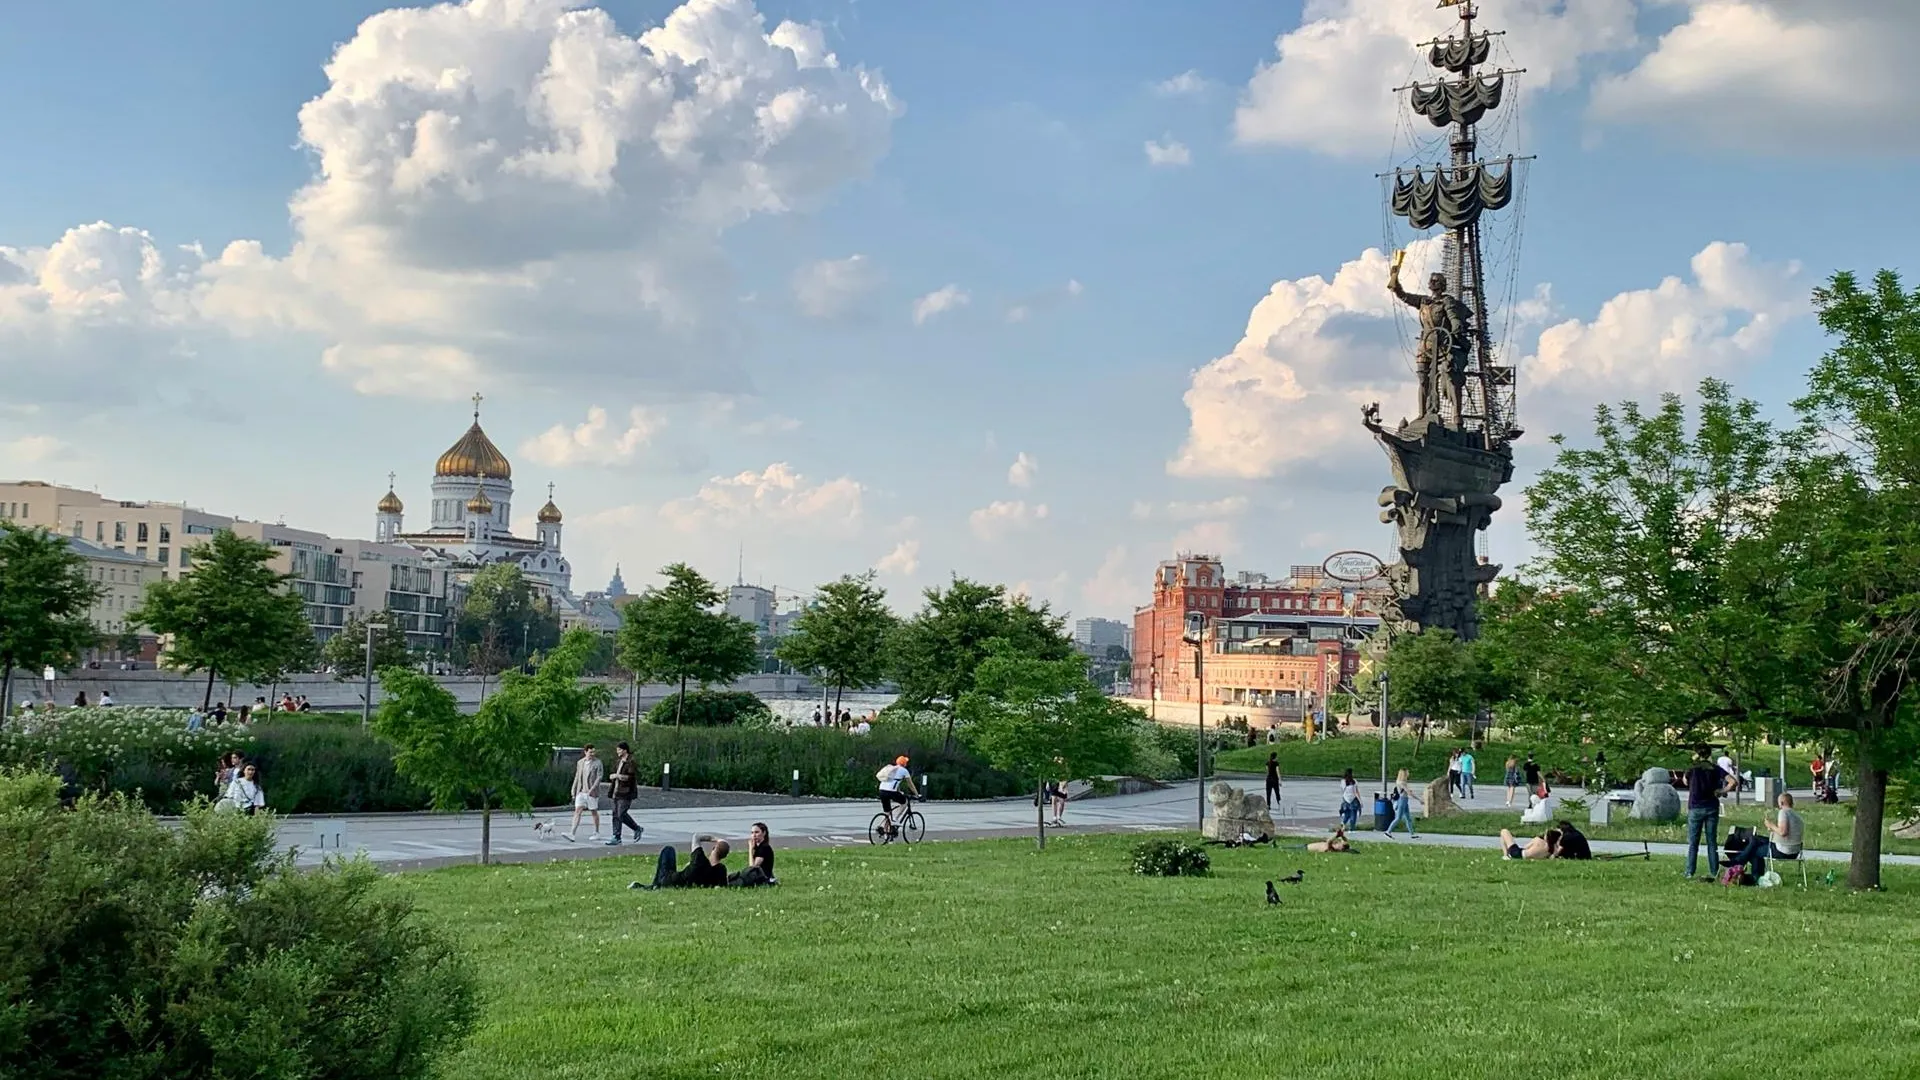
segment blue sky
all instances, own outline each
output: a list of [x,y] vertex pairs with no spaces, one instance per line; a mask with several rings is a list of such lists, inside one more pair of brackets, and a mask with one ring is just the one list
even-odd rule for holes
[[[366,533],[388,470],[419,509],[433,459],[464,427],[468,394],[486,392],[485,426],[514,460],[523,518],[555,481],[581,588],[682,558],[729,577],[742,544],[748,577],[794,589],[876,564],[901,600],[952,571],[1020,585],[1076,614],[1120,615],[1144,597],[1150,567],[1180,545],[1222,549],[1232,566],[1273,570],[1386,540],[1372,503],[1386,469],[1356,424],[1358,401],[1404,393],[1391,311],[1383,304],[1379,172],[1396,154],[1389,88],[1415,70],[1410,42],[1448,29],[1448,16],[1416,0],[1314,0],[1304,25],[1298,4],[822,1],[608,3],[608,23],[532,0],[382,15],[382,4],[185,2],[160,10],[86,0],[20,9],[0,52],[0,141],[0,367],[14,391],[0,418],[0,471],[335,531]],[[1805,294],[1834,269],[1901,266],[1912,242],[1902,214],[1920,128],[1903,103],[1895,42],[1920,34],[1920,17],[1865,0],[1690,0],[1684,2],[1485,0],[1483,11],[1526,76],[1518,114],[1532,168],[1509,353],[1523,358],[1522,420],[1534,435],[1576,430],[1594,401],[1684,389],[1711,373],[1778,408],[1822,346]],[[1524,556],[1517,485],[1491,539],[1497,559]],[[685,63],[695,52],[746,89],[732,98]]]

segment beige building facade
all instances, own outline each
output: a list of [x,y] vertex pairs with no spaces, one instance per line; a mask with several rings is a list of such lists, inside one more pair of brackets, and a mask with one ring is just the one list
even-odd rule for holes
[[315,636],[323,642],[342,628],[349,617],[393,611],[417,649],[436,652],[443,648],[450,574],[431,555],[405,545],[338,539],[314,531],[209,513],[174,502],[113,500],[94,492],[33,481],[0,483],[0,523],[43,528],[111,555],[124,556],[144,566],[140,589],[153,580],[170,580],[192,570],[196,550],[223,529],[275,548],[275,569],[290,576],[289,586],[303,597]]

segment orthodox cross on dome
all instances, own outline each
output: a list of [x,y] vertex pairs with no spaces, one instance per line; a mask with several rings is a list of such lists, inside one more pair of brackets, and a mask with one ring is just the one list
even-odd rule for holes
[[480,407],[484,397],[476,391],[471,398],[474,409],[473,416],[476,423],[478,422]]
[[553,482],[549,482],[547,486],[548,488],[549,502],[551,502],[553,498],[555,486]]
[[390,471],[389,476],[389,487],[391,491],[393,489],[398,475],[394,472]]

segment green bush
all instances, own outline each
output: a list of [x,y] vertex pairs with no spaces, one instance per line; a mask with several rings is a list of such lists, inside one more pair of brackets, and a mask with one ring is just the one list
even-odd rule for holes
[[1024,793],[1026,786],[1020,780],[994,769],[961,745],[946,751],[941,732],[918,725],[880,723],[866,737],[830,728],[759,729],[755,728],[678,728],[643,725],[632,746],[644,783],[658,783],[663,762],[671,762],[674,786],[783,793],[790,791],[792,770],[799,769],[803,794],[833,797],[863,797],[877,790],[876,771],[899,754],[909,755],[914,775],[929,774],[931,794],[941,799],[994,797]]
[[[687,693],[679,722],[680,726],[718,727],[739,725],[764,726],[772,722],[772,710],[754,693],[738,691],[699,690]],[[681,701],[676,695],[661,701],[647,711],[645,720],[652,725],[676,726],[676,711]]]
[[478,1016],[478,978],[447,937],[415,916],[409,896],[363,861],[333,863],[317,871],[298,871],[277,851],[271,818],[214,812],[202,802],[178,829],[166,827],[129,799],[84,797],[70,810],[59,807],[59,782],[48,774],[0,773],[0,958],[0,1075],[35,1080],[78,1078],[176,1080],[245,1076],[340,1080],[368,1077],[421,1078],[462,1042]]
[[137,793],[144,804],[157,811],[173,811],[196,796],[212,795],[218,756],[231,749],[253,753],[252,731],[230,724],[188,732],[185,711],[142,707],[67,708],[46,716],[34,716],[0,730],[0,764],[59,772],[83,791]]
[[[390,747],[359,726],[357,716],[352,724],[268,721],[253,727],[255,741],[251,759],[260,766],[261,785],[270,808],[281,813],[406,812],[426,809],[430,801],[427,792],[396,772]],[[563,805],[570,800],[571,768],[557,766],[516,774],[516,778],[532,796],[535,806]]]
[[1204,849],[1189,842],[1163,838],[1144,841],[1134,847],[1132,854],[1132,870],[1135,874],[1147,876],[1204,876],[1210,874],[1210,858]]

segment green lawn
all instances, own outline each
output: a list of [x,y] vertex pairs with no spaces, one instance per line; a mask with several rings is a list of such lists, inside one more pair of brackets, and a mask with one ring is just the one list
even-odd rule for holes
[[[1417,818],[1418,829],[1439,834],[1495,835],[1504,827],[1519,835],[1537,835],[1543,827],[1518,824],[1520,808],[1490,811],[1458,811],[1432,818]],[[1806,821],[1805,845],[1813,850],[1850,851],[1853,820],[1851,805],[1804,804],[1796,807]],[[1685,843],[1686,831],[1684,819],[1671,825],[1627,820],[1602,827],[1588,825],[1586,809],[1570,810],[1563,814],[1591,838],[1600,839]],[[1744,825],[1759,829],[1762,809],[1749,803],[1736,808],[1729,803],[1724,806],[1719,823],[1722,834],[1734,825]],[[1883,853],[1920,855],[1920,841],[1899,839],[1882,830]]]
[[[1211,760],[1215,768],[1228,772],[1263,773],[1269,753],[1278,753],[1283,775],[1337,777],[1350,767],[1363,783],[1371,776],[1377,784],[1380,773],[1380,745],[1378,739],[1357,733],[1311,743],[1299,738],[1225,751]],[[1504,763],[1509,754],[1522,762],[1530,750],[1544,766],[1584,772],[1584,767],[1575,764],[1579,749],[1512,743],[1490,743],[1474,752],[1479,786],[1497,788],[1503,784]],[[1468,746],[1464,740],[1433,738],[1422,743],[1410,738],[1393,738],[1388,740],[1390,773],[1406,767],[1413,781],[1423,782],[1444,776],[1450,751]],[[1787,754],[1789,777],[1795,787],[1810,787],[1809,752],[1790,748]],[[1778,750],[1763,743],[1747,760],[1747,766],[1772,771],[1778,769]],[[1684,768],[1691,756],[1686,749],[1674,749],[1660,760],[1671,768]]]
[[[1148,880],[1127,873],[1129,836],[1056,839],[1043,854],[1017,840],[783,853],[780,889],[653,893],[624,888],[651,868],[642,858],[446,870],[399,879],[481,960],[489,999],[481,1030],[443,1075],[471,1080],[739,1077],[1220,1077],[1743,1076],[1837,1075],[1920,1076],[1920,921],[1912,917],[1920,873],[1890,868],[1887,893],[1858,896],[1834,889],[1731,890],[1681,881],[1678,862],[1504,863],[1493,854],[1364,843],[1358,856],[1308,856],[1298,850],[1213,850],[1213,878]],[[1308,878],[1275,909],[1262,903],[1263,882],[1305,866]]]

